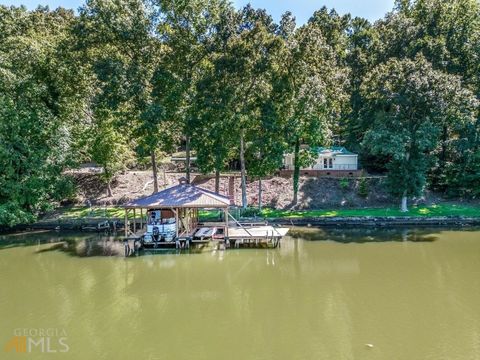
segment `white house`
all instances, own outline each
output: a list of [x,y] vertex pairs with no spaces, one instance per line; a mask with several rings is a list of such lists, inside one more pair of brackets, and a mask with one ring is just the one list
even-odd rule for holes
[[[343,147],[320,147],[315,149],[315,151],[318,155],[314,163],[309,167],[302,168],[301,170],[323,170],[327,171],[332,170],[344,170],[351,171],[358,170],[358,155],[347,150]],[[286,154],[284,157],[284,169],[289,170],[294,170],[294,154]]]

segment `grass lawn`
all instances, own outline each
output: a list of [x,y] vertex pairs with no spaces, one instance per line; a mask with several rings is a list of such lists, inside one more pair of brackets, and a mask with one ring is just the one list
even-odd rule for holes
[[[309,210],[299,210],[295,211],[285,210],[277,210],[265,208],[257,217],[268,218],[266,219],[281,218],[324,217],[359,217],[368,216],[373,217],[396,216],[431,217],[438,216],[453,216],[480,217],[480,206],[451,204],[443,204],[439,205],[411,207],[409,213],[403,213],[397,208],[373,208],[351,209]],[[123,219],[124,215],[124,209],[120,207],[68,207],[58,209],[53,216],[62,220],[70,220],[86,218],[118,218]],[[217,220],[220,214],[219,210],[204,210],[199,213],[201,221],[213,221]],[[133,212],[129,212],[129,218],[133,218]],[[139,211],[137,211],[137,218],[139,215]],[[51,219],[51,216],[46,217]]]
[[[119,207],[76,207],[77,206],[72,207],[59,208],[52,214],[47,214],[47,218],[55,217],[63,220],[89,218],[124,218],[124,209]],[[133,213],[131,211],[128,217],[133,217]]]
[[356,217],[369,216],[373,217],[394,216],[432,217],[439,216],[453,216],[480,217],[480,206],[449,204],[438,205],[411,207],[407,213],[403,213],[397,208],[377,208],[355,209],[316,210],[293,211],[285,210],[280,210],[264,209],[260,215],[267,218],[291,218],[314,217],[346,217],[351,216]]

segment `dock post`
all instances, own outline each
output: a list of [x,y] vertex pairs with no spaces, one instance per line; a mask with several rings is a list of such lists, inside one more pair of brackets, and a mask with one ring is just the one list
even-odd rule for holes
[[133,233],[136,234],[136,210],[134,207],[133,212]]
[[125,238],[129,237],[128,236],[128,209],[125,209],[124,230],[125,234]]

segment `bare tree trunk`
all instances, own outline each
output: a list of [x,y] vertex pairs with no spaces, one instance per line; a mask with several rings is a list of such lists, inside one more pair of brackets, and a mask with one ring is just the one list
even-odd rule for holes
[[220,172],[217,168],[215,171],[215,193],[217,193],[217,195],[220,191]]
[[[407,189],[405,189],[402,196],[401,203],[401,212],[408,212],[407,199],[408,201],[407,194]],[[406,156],[406,161],[408,162],[410,158],[410,153],[411,152],[407,151]]]
[[108,197],[112,197],[113,195],[112,189],[111,186],[111,180],[112,179],[108,180],[107,185],[107,193]]
[[158,182],[157,171],[157,167],[156,156],[154,151],[152,151],[151,154],[151,162],[153,174],[153,181],[154,189],[154,193],[157,193],[158,191]]
[[401,212],[408,212],[407,199],[407,191],[405,190],[402,197],[401,204]]
[[300,143],[300,139],[297,138],[296,143],[295,141],[294,158],[294,163],[293,184],[293,191],[294,191],[292,203],[295,205],[298,201],[298,191],[299,185],[300,167],[299,161]]
[[262,178],[259,178],[258,184],[259,184],[258,201],[258,207],[261,212],[262,208]]
[[248,205],[247,201],[246,186],[246,176],[245,161],[244,150],[245,152],[244,145],[244,130],[241,131],[240,140],[240,154],[241,174],[241,178],[242,200],[242,206],[245,210],[246,209]]
[[186,179],[188,184],[190,184],[190,138],[187,134],[186,139]]

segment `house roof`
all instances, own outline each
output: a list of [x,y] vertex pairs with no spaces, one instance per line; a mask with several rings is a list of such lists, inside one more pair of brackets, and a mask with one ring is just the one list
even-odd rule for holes
[[227,208],[230,204],[230,200],[229,198],[190,184],[182,183],[183,184],[176,185],[156,193],[149,196],[130,201],[123,206],[126,208]]
[[337,155],[358,155],[354,153],[349,151],[344,147],[335,146],[331,147],[318,147],[314,149],[320,154],[331,155],[339,156]]

